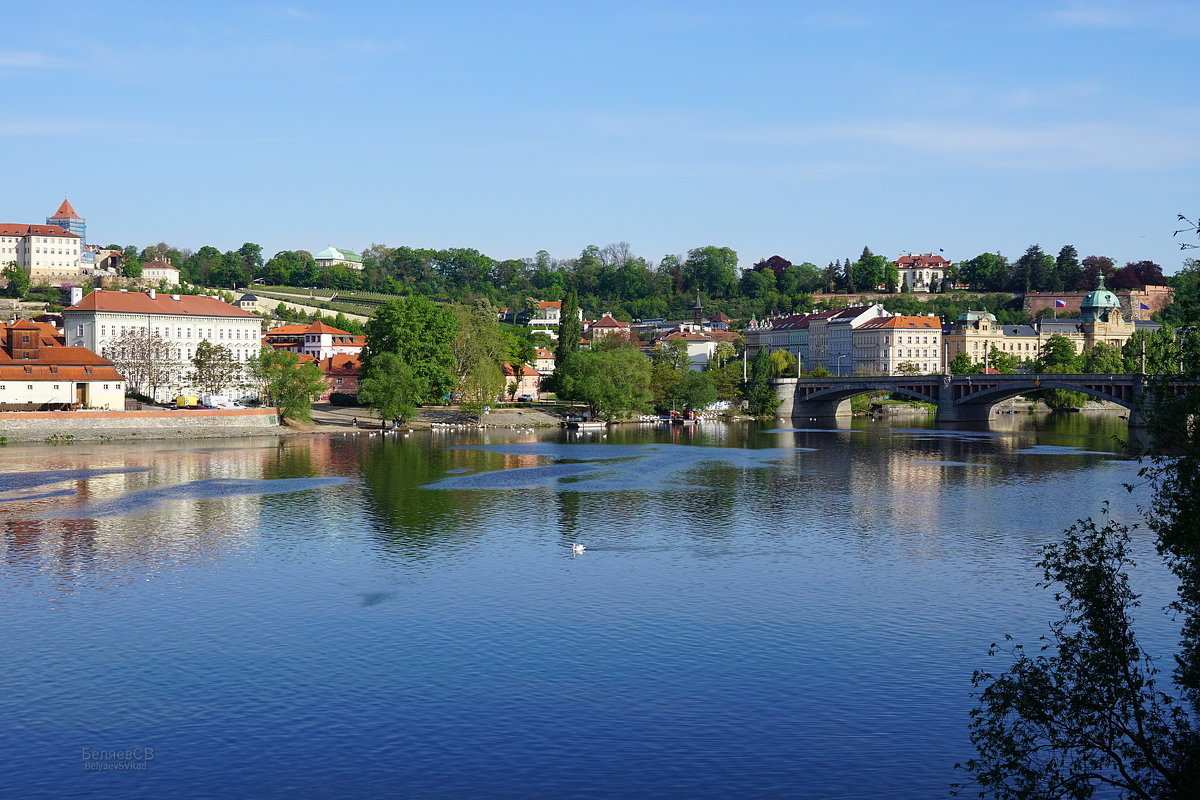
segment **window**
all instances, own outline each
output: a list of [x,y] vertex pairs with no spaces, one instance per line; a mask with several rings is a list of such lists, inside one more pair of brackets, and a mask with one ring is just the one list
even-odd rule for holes
[[31,390],[33,389],[33,385],[27,385],[27,390]]
[[77,326],[77,330],[76,335],[78,336],[82,336],[84,332],[84,325],[82,324],[78,324]]
[[61,387],[57,384],[56,384],[52,387],[56,390],[57,390]]
[[[104,384],[104,389],[106,390],[110,389],[109,384]],[[56,386],[55,388],[57,389],[58,387]]]

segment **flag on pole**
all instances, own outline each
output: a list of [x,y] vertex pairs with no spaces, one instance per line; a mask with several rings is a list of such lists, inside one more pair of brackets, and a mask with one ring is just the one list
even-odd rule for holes
[[1066,301],[1057,299],[1054,302],[1054,308],[1062,308],[1067,306]]
[[1140,302],[1139,301],[1139,306],[1141,310],[1144,310],[1149,311],[1151,307],[1144,303]]

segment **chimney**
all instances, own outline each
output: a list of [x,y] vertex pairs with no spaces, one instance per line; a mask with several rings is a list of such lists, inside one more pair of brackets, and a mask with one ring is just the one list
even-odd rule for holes
[[70,305],[75,305],[82,301],[83,295],[83,288],[78,286],[73,286],[70,290]]
[[171,299],[175,301],[180,301],[180,295],[176,294],[171,294]]
[[156,299],[156,290],[152,288],[148,290],[148,294],[149,298],[153,300]]

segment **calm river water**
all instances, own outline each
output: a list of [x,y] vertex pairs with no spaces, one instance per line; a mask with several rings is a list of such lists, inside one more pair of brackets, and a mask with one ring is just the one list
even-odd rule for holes
[[[1055,613],[1049,594],[1035,587],[1037,547],[1106,500],[1127,521],[1146,495],[1120,488],[1137,474],[1111,437],[1126,434],[1120,420],[1072,415],[1034,430],[1028,417],[1003,418],[991,431],[963,432],[861,423],[848,430],[788,430],[714,424],[686,430],[625,429],[578,437],[555,431],[431,432],[398,439],[375,435],[0,449],[0,796],[15,798],[667,798],[945,797],[957,761],[970,756],[966,730],[972,669],[1004,667],[986,658],[987,646],[1007,632],[1032,640]],[[1151,646],[1171,643],[1171,625],[1159,611],[1170,581],[1147,565],[1138,574]]]

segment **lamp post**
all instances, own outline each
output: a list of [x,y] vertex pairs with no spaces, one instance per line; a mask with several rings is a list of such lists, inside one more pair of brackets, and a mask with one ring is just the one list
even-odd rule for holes
[[845,353],[841,353],[837,355],[838,371],[838,377],[842,377],[842,359],[847,357]]

